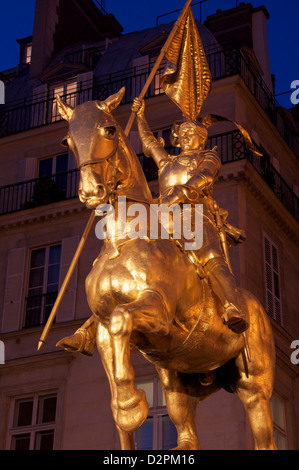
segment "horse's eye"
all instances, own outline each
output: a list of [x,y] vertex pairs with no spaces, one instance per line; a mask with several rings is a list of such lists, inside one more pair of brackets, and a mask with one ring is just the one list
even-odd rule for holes
[[68,135],[64,137],[61,142],[61,145],[65,147],[69,147],[69,137]]
[[115,135],[116,131],[115,127],[113,126],[108,126],[110,127],[105,127],[104,132],[105,137],[109,139],[113,139]]

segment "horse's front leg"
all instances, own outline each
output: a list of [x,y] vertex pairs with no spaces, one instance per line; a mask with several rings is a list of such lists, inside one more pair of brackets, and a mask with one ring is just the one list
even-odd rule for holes
[[116,423],[119,435],[121,447],[122,450],[135,450],[134,440],[133,437],[133,433],[124,431],[117,426],[117,414],[118,410],[117,395],[117,387],[114,378],[114,354],[111,337],[107,329],[100,323],[99,323],[97,331],[97,335],[96,339],[97,343],[97,347],[106,373],[109,381],[111,393],[111,407],[113,416]]
[[114,354],[114,378],[117,389],[117,401],[118,405],[117,424],[123,431],[134,431],[140,427],[148,415],[148,405],[145,398],[145,394],[143,390],[135,388],[134,383],[135,374],[130,359],[130,340],[133,330],[146,333],[153,332],[160,334],[167,334],[170,326],[170,316],[163,297],[156,289],[147,289],[140,294],[137,300],[131,303],[119,305],[113,311],[110,318],[109,332],[112,339]]

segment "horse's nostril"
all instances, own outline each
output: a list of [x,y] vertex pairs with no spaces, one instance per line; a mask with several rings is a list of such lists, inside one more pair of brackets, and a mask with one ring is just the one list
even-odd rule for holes
[[100,199],[104,199],[105,198],[107,194],[107,190],[105,186],[101,184],[99,184],[98,187],[98,194],[97,194]]

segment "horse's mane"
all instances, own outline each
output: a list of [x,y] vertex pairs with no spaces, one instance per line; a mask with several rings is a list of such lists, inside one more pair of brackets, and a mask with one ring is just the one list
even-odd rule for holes
[[129,174],[130,183],[127,189],[130,190],[130,195],[133,191],[138,201],[139,198],[143,202],[153,203],[153,198],[141,164],[128,138],[121,127],[117,122],[116,124],[119,130],[119,143],[121,150],[125,155],[130,164],[130,176]]

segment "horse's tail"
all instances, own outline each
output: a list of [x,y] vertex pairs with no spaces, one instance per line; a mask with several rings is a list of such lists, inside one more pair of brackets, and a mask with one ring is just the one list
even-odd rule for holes
[[235,363],[235,358],[232,358],[226,363],[215,371],[216,376],[214,380],[215,385],[217,385],[225,390],[230,393],[236,393],[238,390],[237,384],[241,377],[238,369]]
[[211,394],[222,388],[230,393],[236,393],[238,390],[237,384],[240,378],[240,374],[236,366],[234,357],[232,359],[214,371],[214,377],[211,384],[203,386],[202,381],[206,374],[194,373],[177,373],[179,379],[186,393],[188,393],[192,396],[201,398],[202,399],[207,398]]

